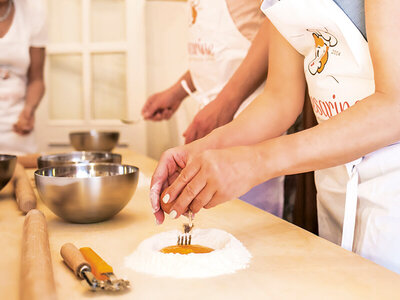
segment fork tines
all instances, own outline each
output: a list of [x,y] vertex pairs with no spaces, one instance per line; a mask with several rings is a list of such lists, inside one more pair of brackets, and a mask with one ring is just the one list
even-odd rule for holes
[[183,235],[179,235],[178,238],[177,244],[180,245],[190,245],[191,243],[191,234],[181,234]]

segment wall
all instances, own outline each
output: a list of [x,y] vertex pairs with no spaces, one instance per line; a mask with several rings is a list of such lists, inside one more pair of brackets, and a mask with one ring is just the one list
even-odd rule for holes
[[[155,92],[165,89],[177,81],[177,80],[187,69],[187,24],[188,20],[187,3],[180,1],[146,1],[146,21],[147,75],[147,93],[150,95]],[[169,121],[155,122],[147,122],[147,154],[153,158],[158,159],[164,150],[184,142],[181,135],[194,115],[194,108],[195,104],[191,99],[187,98],[183,103],[176,113]]]

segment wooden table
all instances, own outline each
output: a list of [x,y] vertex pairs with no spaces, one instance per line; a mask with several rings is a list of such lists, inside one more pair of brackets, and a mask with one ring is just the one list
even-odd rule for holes
[[[51,251],[57,291],[59,299],[241,299],[394,299],[400,297],[400,276],[390,271],[267,213],[238,200],[231,201],[213,209],[204,211],[196,216],[196,226],[204,228],[219,228],[231,233],[244,243],[253,256],[250,267],[234,274],[205,279],[183,279],[159,278],[125,269],[123,265],[124,258],[134,251],[141,241],[157,233],[181,227],[181,221],[167,220],[163,226],[157,226],[151,213],[148,197],[149,190],[146,180],[142,180],[132,200],[117,216],[110,220],[102,223],[86,225],[66,223],[51,212],[39,201],[38,207],[45,213],[48,223]],[[18,299],[20,258],[22,228],[24,216],[18,211],[9,186],[0,193],[0,268],[0,298],[9,300]],[[77,247],[89,246],[99,253],[113,267],[117,276],[128,278],[134,286],[130,291],[122,294],[92,293],[83,282],[79,281],[63,263],[59,253],[60,247],[67,242],[73,242]],[[123,155],[123,162],[138,166],[141,171],[142,179],[149,179],[156,165],[155,161],[127,150],[117,151]],[[33,170],[28,170],[29,175],[33,178]]]

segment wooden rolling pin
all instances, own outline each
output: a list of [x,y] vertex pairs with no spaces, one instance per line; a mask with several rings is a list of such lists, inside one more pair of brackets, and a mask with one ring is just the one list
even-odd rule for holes
[[19,208],[22,212],[26,214],[32,209],[36,208],[37,199],[32,187],[29,179],[26,173],[24,168],[21,164],[17,163],[14,174],[14,188],[16,200]]
[[20,156],[17,156],[17,159],[18,163],[19,163],[26,168],[32,168],[36,169],[38,168],[37,161],[38,157],[39,157],[42,155],[38,153],[34,153],[32,154],[28,154]]
[[57,298],[56,293],[52,267],[51,257],[47,229],[47,225],[45,217],[41,211],[33,209],[26,215],[23,227],[23,237],[22,242],[21,265],[20,296],[20,300],[52,300]]

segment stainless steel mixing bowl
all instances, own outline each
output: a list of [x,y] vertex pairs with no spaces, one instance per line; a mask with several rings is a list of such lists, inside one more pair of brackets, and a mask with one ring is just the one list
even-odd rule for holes
[[12,177],[14,172],[17,160],[17,156],[11,155],[0,154],[0,191],[7,184]]
[[38,167],[39,169],[52,166],[58,166],[75,164],[82,163],[106,162],[111,163],[121,163],[122,158],[120,154],[118,154],[107,152],[94,152],[78,151],[76,152],[56,154],[40,156],[37,161],[38,161]]
[[110,151],[116,146],[119,139],[119,132],[111,131],[110,132],[102,131],[90,130],[92,131],[76,132],[71,132],[69,135],[71,145],[78,151]]
[[90,223],[103,221],[110,218],[119,212],[129,201],[132,197],[136,189],[138,181],[139,171],[137,167],[126,165],[106,163],[92,163],[88,164],[82,164],[51,167],[40,169],[34,172],[36,185],[39,195],[42,200],[50,209],[54,213],[65,220],[76,223]]

